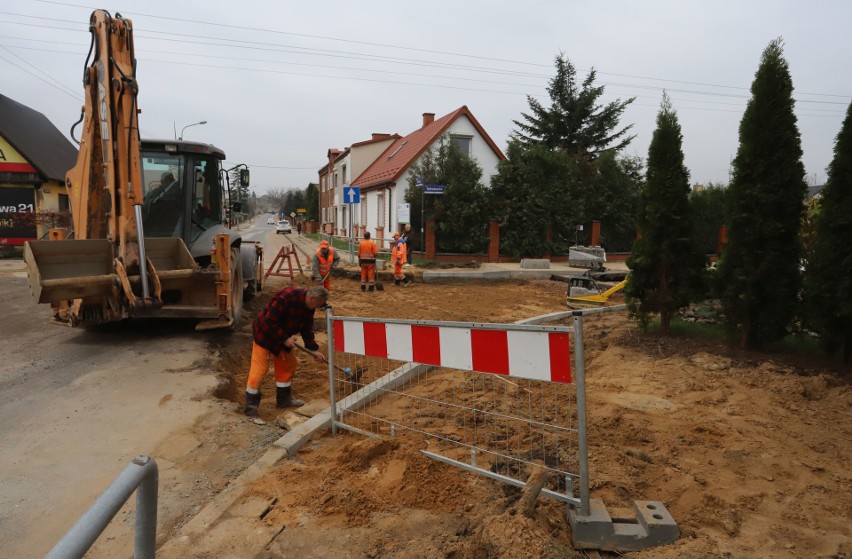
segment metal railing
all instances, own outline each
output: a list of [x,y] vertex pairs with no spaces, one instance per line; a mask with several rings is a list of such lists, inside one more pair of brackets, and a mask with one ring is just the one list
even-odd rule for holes
[[158,496],[158,468],[154,458],[140,454],[131,462],[86,512],[50,551],[45,557],[49,559],[82,558],[133,493],[137,492],[134,549],[134,559],[154,559],[156,550],[157,504]]

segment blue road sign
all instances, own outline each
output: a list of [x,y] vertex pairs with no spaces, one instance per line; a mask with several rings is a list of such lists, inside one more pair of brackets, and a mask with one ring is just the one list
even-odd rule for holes
[[444,194],[445,185],[441,184],[424,184],[424,194]]
[[415,179],[415,186],[418,188],[423,188],[423,184],[424,184],[422,176],[416,176]]
[[351,186],[343,186],[343,194],[344,202],[348,204],[356,204],[360,203],[360,188]]

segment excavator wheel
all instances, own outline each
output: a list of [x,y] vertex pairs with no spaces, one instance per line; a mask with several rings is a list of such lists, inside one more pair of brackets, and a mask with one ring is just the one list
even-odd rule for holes
[[243,306],[243,277],[242,268],[240,260],[240,251],[238,247],[231,247],[230,266],[231,271],[230,278],[231,310],[231,316],[233,320],[232,329],[238,330],[240,326],[240,322]]

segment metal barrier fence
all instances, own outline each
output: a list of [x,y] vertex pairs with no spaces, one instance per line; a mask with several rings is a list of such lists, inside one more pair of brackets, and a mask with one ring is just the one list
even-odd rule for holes
[[156,536],[158,489],[158,468],[156,462],[148,456],[140,455],[131,462],[86,512],[48,553],[45,559],[66,559],[83,557],[102,532],[134,492],[137,492],[134,550],[134,559],[154,559],[156,550]]
[[[571,367],[571,337],[577,354],[582,355],[582,337],[573,336],[574,327],[397,320],[334,316],[327,310],[330,356],[330,377],[333,429],[342,428],[368,435],[400,437],[419,447],[426,456],[516,486],[523,486],[534,467],[544,468],[546,483],[541,493],[588,511],[588,477],[584,395],[579,391],[583,375],[581,360],[578,367]],[[336,395],[344,395],[367,385],[371,389],[369,403],[358,409],[335,409]],[[427,366],[409,367],[401,380],[399,374],[405,364],[414,362]]]
[[[610,516],[602,500],[590,498],[589,485],[583,315],[624,310],[626,305],[558,312],[509,325],[335,317],[327,308],[332,433],[342,428],[374,437],[394,436],[418,446],[425,456],[522,488],[536,467],[545,470],[545,485],[541,493],[566,503],[574,548],[633,551],[671,543],[679,537],[679,529],[663,503],[656,501],[633,501],[634,518]],[[357,391],[359,407],[339,407],[335,395]],[[543,324],[570,320],[571,326]]]

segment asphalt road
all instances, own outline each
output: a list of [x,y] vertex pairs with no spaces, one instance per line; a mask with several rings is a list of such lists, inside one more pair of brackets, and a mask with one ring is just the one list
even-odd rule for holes
[[[136,455],[146,454],[175,457],[160,464],[161,493],[161,519],[187,514],[186,492],[164,491],[164,483],[175,484],[198,473],[180,471],[182,458],[200,443],[192,430],[200,421],[236,421],[233,410],[210,395],[218,384],[211,352],[219,337],[231,335],[223,331],[195,332],[194,321],[152,319],[115,324],[92,331],[71,328],[53,320],[48,306],[34,304],[20,263],[0,263],[0,388],[0,557],[42,557]],[[242,233],[266,242],[272,228],[263,224]],[[268,255],[278,248],[268,247]],[[112,556],[108,551],[97,556]]]

